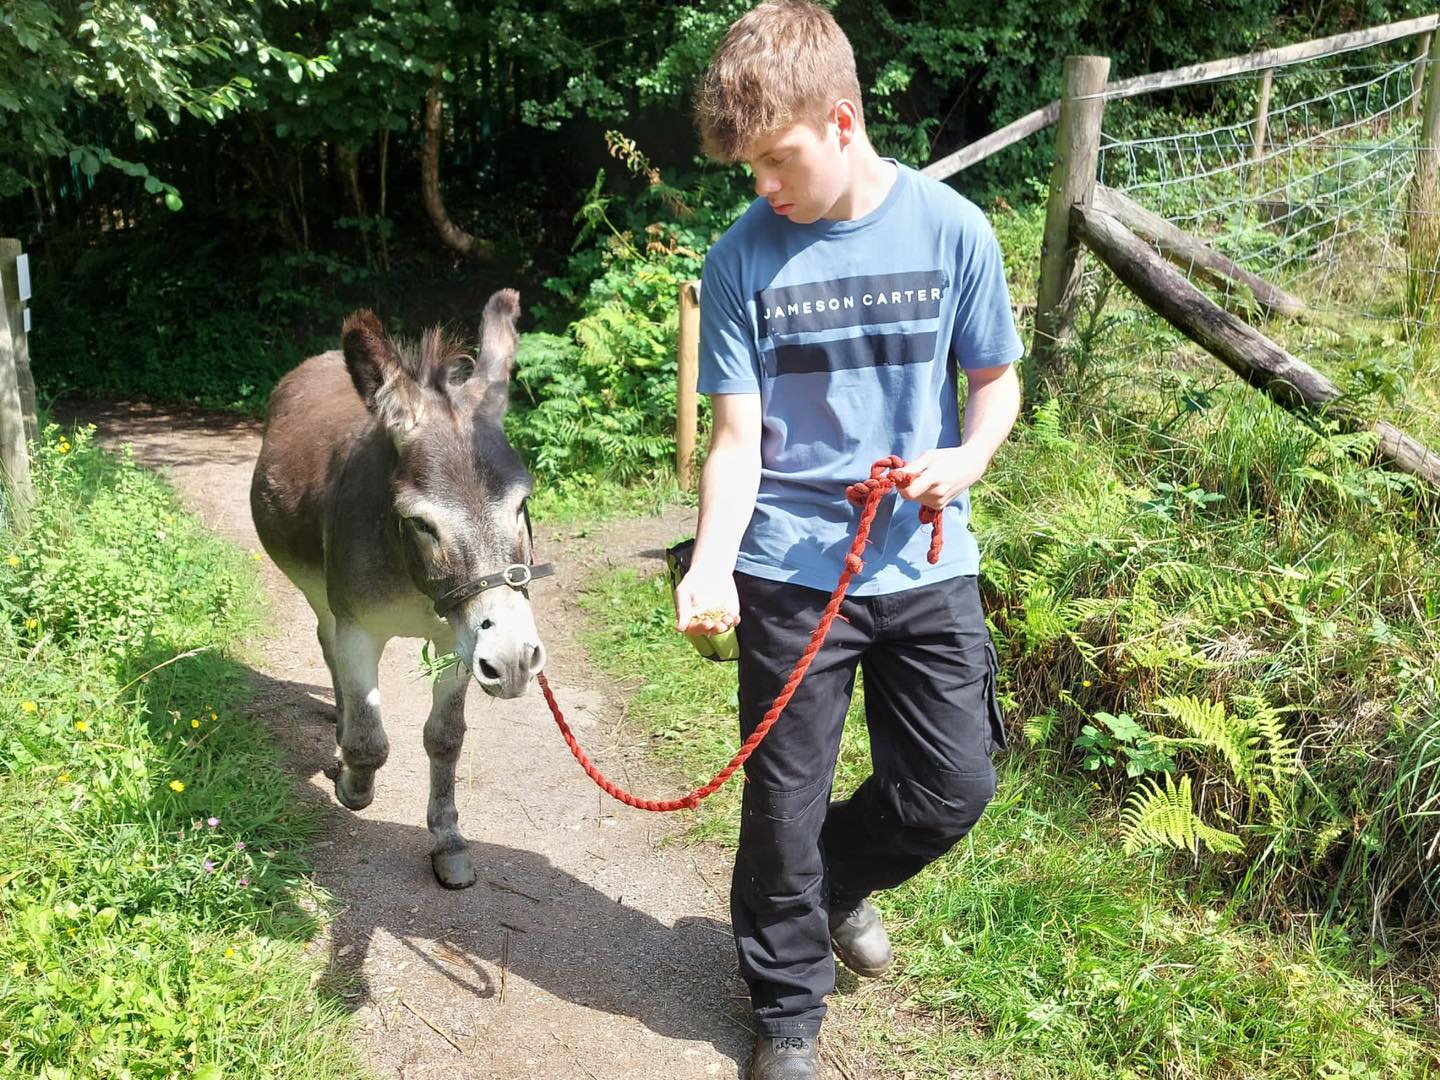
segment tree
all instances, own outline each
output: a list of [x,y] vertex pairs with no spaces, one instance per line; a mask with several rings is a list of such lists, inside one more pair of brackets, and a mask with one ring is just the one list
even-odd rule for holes
[[158,140],[162,116],[173,128],[185,115],[213,123],[253,101],[257,77],[281,72],[294,83],[333,70],[324,56],[311,58],[267,44],[256,21],[256,7],[238,0],[166,0],[142,6],[119,0],[76,1],[6,0],[0,22],[0,195],[14,194],[34,185],[37,165],[51,158],[66,157],[90,178],[109,165],[144,180],[147,190],[179,209],[179,193],[142,163],[116,157],[113,147],[126,126],[138,145]]

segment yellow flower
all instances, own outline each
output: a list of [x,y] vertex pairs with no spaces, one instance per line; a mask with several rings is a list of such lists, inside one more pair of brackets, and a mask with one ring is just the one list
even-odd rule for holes
[[57,781],[62,783],[70,781],[70,775],[66,772],[62,772],[57,775]]
[[19,566],[21,561],[18,556],[12,555],[6,559],[6,564],[12,567]]
[[37,710],[37,706],[34,701],[26,700],[27,701],[22,701],[21,706],[22,711],[34,714]]
[[189,725],[193,728],[199,728],[201,721],[198,719],[192,719]]
[[1091,687],[1092,683],[1090,679],[1086,679],[1081,682],[1082,687],[1087,688]]
[[75,722],[74,725],[77,731],[84,732],[88,731],[89,727],[88,722],[82,719]]
[[58,451],[61,455],[69,452],[71,448],[70,444],[67,442],[63,442],[58,446]]
[[75,936],[76,932],[75,927],[67,927],[66,932],[67,936],[71,937]]
[[262,561],[263,557],[262,553],[256,552],[253,557],[257,561]]
[[174,779],[169,782],[169,788],[173,791],[178,793],[185,791],[185,786],[184,782],[178,779]]
[[224,954],[228,958],[234,956],[235,950],[231,947],[227,947]]
[[38,629],[40,625],[39,619],[31,617],[27,619],[25,623],[25,628],[30,631]]
[[12,975],[18,977],[22,977],[27,973],[28,965],[26,961],[18,960],[12,963],[11,967]]
[[218,715],[214,712],[210,712],[210,718],[213,722],[218,719]]

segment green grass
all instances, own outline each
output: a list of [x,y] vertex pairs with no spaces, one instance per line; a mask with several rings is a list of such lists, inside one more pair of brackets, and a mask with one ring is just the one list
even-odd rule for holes
[[205,532],[150,473],[99,453],[85,431],[66,437],[49,428],[35,454],[38,503],[28,532],[8,535],[0,560],[0,986],[0,1072],[7,1076],[351,1077],[363,1074],[337,1003],[316,989],[325,971],[307,948],[320,926],[325,899],[307,882],[300,846],[312,830],[262,728],[247,715],[246,668],[233,652],[260,620],[253,562]]
[[534,521],[550,524],[595,523],[622,517],[658,514],[671,505],[696,504],[696,492],[680,489],[673,475],[654,476],[648,482],[627,484],[597,476],[585,475],[569,479],[548,480],[542,477],[536,477],[534,492],[529,501],[529,508]]

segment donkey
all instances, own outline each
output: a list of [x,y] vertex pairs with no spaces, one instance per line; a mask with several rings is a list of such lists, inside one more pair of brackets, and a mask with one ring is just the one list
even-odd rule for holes
[[434,875],[446,888],[468,888],[477,876],[458,823],[453,780],[465,730],[464,702],[471,675],[490,696],[512,698],[522,694],[546,661],[525,586],[549,567],[531,567],[532,541],[526,507],[532,479],[502,430],[517,340],[518,293],[503,289],[490,297],[484,312],[477,358],[434,328],[415,347],[390,339],[371,311],[353,313],[342,323],[342,349],[310,358],[283,378],[274,391],[251,487],[252,517],[265,551],[305,596],[317,617],[318,638],[335,690],[339,762],[333,785],[338,802],[356,811],[374,798],[374,776],[389,752],[379,712],[378,669],[383,648],[391,637],[423,638],[462,661],[437,678],[423,738],[430,765],[429,824]]

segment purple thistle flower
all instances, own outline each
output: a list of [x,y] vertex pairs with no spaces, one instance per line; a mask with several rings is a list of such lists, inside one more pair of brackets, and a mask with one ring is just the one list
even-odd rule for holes
[[240,851],[245,850],[246,846],[245,841],[237,841],[235,844],[235,850]]
[[239,884],[242,888],[247,887],[250,883],[248,876],[242,876],[239,880]]
[[215,863],[210,860],[205,860],[203,863],[203,869],[205,873],[213,873],[215,869]]
[[207,819],[206,824],[212,829],[216,827],[220,824],[220,818],[212,816]]

